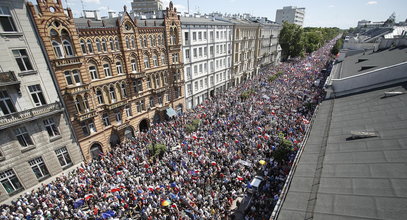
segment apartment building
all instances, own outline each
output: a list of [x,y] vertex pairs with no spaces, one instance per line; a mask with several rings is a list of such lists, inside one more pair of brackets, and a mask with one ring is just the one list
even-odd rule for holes
[[260,21],[260,26],[259,43],[260,47],[258,51],[259,52],[258,57],[258,65],[266,65],[270,64],[277,65],[281,58],[281,48],[278,42],[278,37],[282,28],[281,25],[264,20],[265,21]]
[[4,201],[45,180],[60,173],[64,170],[84,160],[77,144],[69,124],[70,123],[64,112],[64,106],[60,99],[41,47],[26,7],[24,0],[1,0],[0,5],[0,49],[3,53],[0,57],[0,180],[0,201]]
[[192,16],[181,17],[183,44],[185,83],[185,95],[186,105],[188,109],[194,108],[205,100],[225,91],[230,87],[232,57],[232,44],[233,24],[228,22],[220,21],[210,18],[196,15]]
[[283,7],[283,9],[278,9],[276,12],[276,23],[281,24],[282,24],[285,22],[291,23],[294,24],[301,26],[303,26],[305,15],[305,8],[299,8],[295,6],[285,6],[287,7]]
[[56,76],[59,87],[66,105],[73,128],[86,161],[93,159],[98,159],[101,154],[109,151],[111,147],[117,146],[124,138],[133,136],[135,132],[147,130],[151,123],[163,121],[183,111],[184,107],[183,57],[181,48],[180,27],[180,20],[172,3],[166,8],[163,19],[149,19],[141,20],[132,18],[128,13],[125,5],[123,15],[119,17],[103,19],[73,18],[72,12],[69,8],[65,11],[60,0],[37,1],[36,7],[32,3],[28,4]]

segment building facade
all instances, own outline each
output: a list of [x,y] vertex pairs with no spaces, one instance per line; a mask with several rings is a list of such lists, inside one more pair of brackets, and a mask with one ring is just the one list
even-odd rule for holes
[[183,45],[185,82],[185,95],[186,105],[188,109],[194,108],[205,100],[225,91],[230,87],[231,69],[232,44],[233,24],[204,17],[195,17],[190,16],[186,17],[181,17]]
[[282,28],[282,26],[281,25],[269,22],[261,22],[260,28],[259,41],[260,47],[258,51],[259,52],[258,57],[258,64],[262,66],[270,64],[277,65],[281,58],[281,48],[278,42],[278,37]]
[[0,31],[0,50],[3,51],[0,57],[0,172],[0,201],[4,201],[28,188],[32,187],[52,176],[56,175],[68,168],[83,161],[82,155],[73,135],[69,122],[64,111],[64,106],[60,99],[51,74],[48,68],[46,59],[41,48],[25,4],[25,0],[2,0],[0,4],[0,16],[1,20]]
[[133,1],[131,4],[132,8],[132,12],[140,15],[145,14],[153,14],[163,10],[164,9],[163,6],[162,0],[133,0]]
[[184,108],[183,59],[180,36],[180,20],[172,4],[164,12],[164,19],[142,20],[137,20],[130,17],[125,6],[123,16],[99,20],[94,20],[83,18],[74,19],[71,10],[67,9],[65,14],[61,1],[48,0],[46,1],[37,1],[38,6],[28,3],[55,73],[60,91],[66,104],[71,122],[86,161],[98,158],[100,154],[108,151],[112,147],[117,145],[125,137],[132,137],[134,133],[148,129],[151,123],[162,121],[177,114],[175,111],[182,112]]
[[228,20],[234,24],[233,35],[233,45],[232,52],[233,56],[232,61],[232,78],[231,76],[232,85],[237,85],[252,77],[257,74],[259,68],[258,61],[260,47],[259,42],[260,27],[259,23],[257,23],[244,19],[239,19],[233,18]]
[[298,8],[294,6],[285,6],[287,7],[283,7],[283,9],[278,9],[276,12],[276,20],[275,18],[276,23],[281,24],[282,24],[285,22],[286,22],[298,25],[303,26],[305,14],[305,8]]

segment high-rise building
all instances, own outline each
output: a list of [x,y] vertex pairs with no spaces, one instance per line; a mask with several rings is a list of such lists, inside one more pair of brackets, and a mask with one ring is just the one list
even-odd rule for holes
[[106,19],[74,18],[70,9],[65,11],[60,0],[38,1],[38,6],[28,3],[35,22],[56,76],[59,88],[65,101],[71,122],[86,161],[99,158],[100,154],[105,153],[118,144],[126,137],[132,137],[134,133],[148,129],[151,123],[163,121],[168,117],[172,117],[184,110],[183,58],[180,39],[181,27],[179,18],[175,9],[172,4],[164,12],[164,18],[139,20],[132,18],[124,6],[124,12],[121,16]]
[[276,12],[276,23],[281,24],[282,24],[285,22],[286,22],[298,25],[303,26],[305,14],[305,8],[298,8],[294,6],[285,6],[287,7],[283,7],[283,9],[278,9]]
[[133,0],[132,4],[131,2],[132,10],[134,13],[142,15],[143,14],[153,14],[158,12],[159,11],[164,10],[162,0]]
[[[0,5],[0,49],[2,53],[0,57],[0,183],[0,201],[6,200],[40,183],[70,167],[83,161],[80,149],[76,143],[56,87],[52,76],[49,70],[46,59],[40,45],[27,10],[24,0],[1,0]],[[73,47],[64,44],[63,49],[68,50]]]
[[193,16],[181,17],[183,42],[184,65],[185,81],[185,93],[187,108],[193,108],[200,104],[207,98],[223,92],[230,87],[231,70],[232,60],[232,42],[233,24],[225,21],[220,21],[210,18],[202,17],[197,15]]

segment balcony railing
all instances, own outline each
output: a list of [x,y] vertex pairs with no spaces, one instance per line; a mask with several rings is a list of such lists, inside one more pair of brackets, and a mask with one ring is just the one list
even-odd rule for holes
[[165,87],[162,87],[154,89],[153,88],[152,93],[158,94],[166,91],[168,89]]
[[0,119],[0,129],[2,129],[28,121],[32,121],[34,119],[32,118],[44,117],[63,110],[62,106],[59,102],[55,102],[55,103],[48,104],[37,107],[30,109],[14,113],[9,115],[1,116]]
[[80,120],[78,121],[83,121],[88,119],[91,118],[95,117],[97,115],[97,111],[95,110],[88,110],[87,112],[81,113],[75,115],[76,119]]
[[89,84],[84,84],[77,86],[73,87],[69,87],[65,88],[65,93],[67,93],[73,95],[84,92],[89,91]]
[[119,131],[125,129],[127,126],[128,128],[129,123],[128,120],[127,122],[119,124],[114,125],[113,128],[117,131]]
[[103,106],[105,110],[112,110],[119,107],[123,106],[127,104],[127,99],[123,100],[113,103],[109,104],[106,104]]
[[54,61],[56,67],[61,67],[71,65],[76,65],[81,64],[81,58],[80,56],[77,56],[73,57],[63,58],[55,60]]
[[180,50],[181,48],[181,44],[176,44],[174,45],[169,45],[169,49],[172,50]]
[[6,72],[0,72],[0,86],[5,86],[17,84],[21,83],[18,81],[13,71],[10,71]]

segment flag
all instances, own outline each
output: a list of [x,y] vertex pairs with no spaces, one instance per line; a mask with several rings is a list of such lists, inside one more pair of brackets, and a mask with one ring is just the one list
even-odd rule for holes
[[308,119],[303,118],[302,120],[304,124],[309,124],[311,122],[307,120]]
[[87,200],[88,200],[94,196],[92,194],[88,194],[86,195],[85,195],[84,199]]
[[240,176],[236,176],[238,177],[236,178],[238,181],[242,181],[244,178]]
[[112,188],[111,191],[112,193],[120,191],[120,188]]
[[83,199],[79,199],[75,201],[74,204],[74,208],[76,209],[80,207],[84,204],[84,200]]

